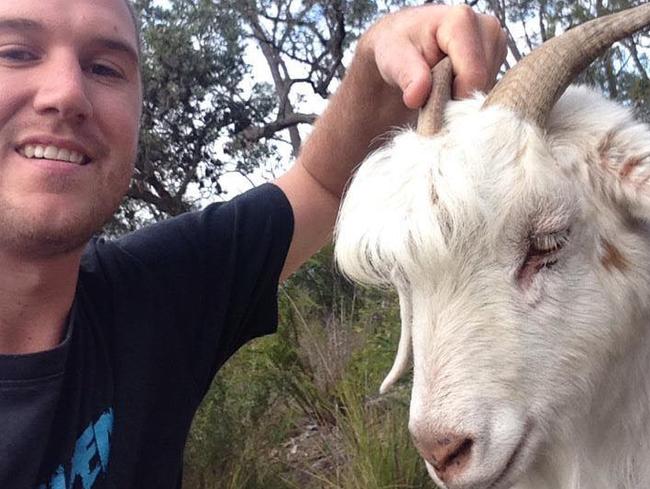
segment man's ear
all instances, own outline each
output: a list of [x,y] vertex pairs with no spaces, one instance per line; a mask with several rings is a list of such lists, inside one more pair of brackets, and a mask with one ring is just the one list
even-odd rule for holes
[[635,217],[643,220],[650,221],[650,127],[641,123],[630,123],[630,124],[610,130],[600,140],[592,155],[593,159],[591,166],[592,183],[601,187],[608,199]]

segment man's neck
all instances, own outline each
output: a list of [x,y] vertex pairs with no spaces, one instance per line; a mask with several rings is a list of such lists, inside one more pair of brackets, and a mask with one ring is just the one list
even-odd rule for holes
[[53,258],[28,258],[0,251],[0,328],[0,354],[24,354],[50,350],[60,343],[65,333],[68,317],[74,298],[78,276],[81,250]]

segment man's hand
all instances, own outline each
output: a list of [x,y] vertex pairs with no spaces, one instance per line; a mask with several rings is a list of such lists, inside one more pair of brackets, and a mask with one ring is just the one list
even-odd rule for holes
[[355,54],[344,79],[325,112],[318,120],[312,134],[303,147],[295,165],[275,182],[284,191],[292,206],[295,222],[294,235],[283,272],[285,278],[330,239],[343,190],[354,169],[373,148],[380,136],[413,118],[414,111],[425,103],[431,88],[430,69],[445,56],[450,56],[455,74],[454,95],[461,99],[476,90],[486,90],[491,87],[507,52],[505,36],[497,20],[491,17],[474,13],[470,8],[429,5],[403,10],[383,18],[369,29],[359,41]]
[[403,10],[385,17],[372,26],[360,40],[357,55],[370,57],[375,64],[382,78],[388,85],[400,88],[404,103],[408,108],[417,109],[425,103],[431,88],[430,69],[446,56],[450,56],[455,77],[453,93],[456,98],[466,98],[474,91],[487,91],[492,87],[499,69],[505,59],[507,51],[506,37],[496,17],[476,13],[468,6],[456,6],[428,5]]

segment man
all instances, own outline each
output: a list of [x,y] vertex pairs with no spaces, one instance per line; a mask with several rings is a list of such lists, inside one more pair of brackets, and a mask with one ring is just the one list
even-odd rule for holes
[[136,29],[126,0],[1,0],[0,5],[0,379],[0,485],[3,489],[180,488],[183,444],[195,410],[218,367],[249,338],[272,332],[276,326],[276,285],[328,240],[346,180],[379,134],[409,119],[429,92],[429,70],[446,52],[454,63],[456,97],[466,96],[471,90],[488,88],[506,52],[503,35],[496,21],[465,8],[424,7],[385,17],[360,39],[346,77],[293,167],[273,184],[267,184],[225,204],[159,224],[114,242],[89,239],[113,213],[127,188],[135,157],[142,95]]

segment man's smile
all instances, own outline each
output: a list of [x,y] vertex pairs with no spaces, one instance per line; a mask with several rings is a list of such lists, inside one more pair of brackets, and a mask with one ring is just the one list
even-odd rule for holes
[[76,151],[58,147],[51,145],[46,146],[40,145],[33,145],[29,144],[18,148],[18,152],[23,156],[30,159],[46,159],[67,162],[80,165],[85,164],[91,160],[88,157]]
[[76,140],[41,136],[37,137],[31,137],[22,139],[16,146],[16,152],[25,158],[30,159],[40,159],[65,162],[77,165],[84,165],[90,162],[97,155],[91,155],[85,144],[79,144]]

